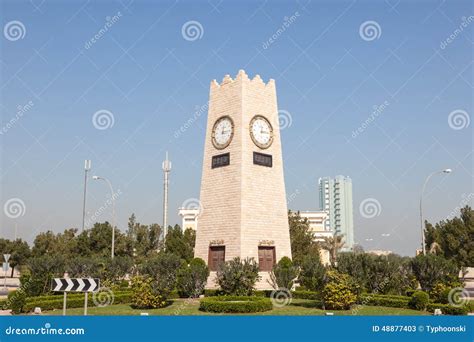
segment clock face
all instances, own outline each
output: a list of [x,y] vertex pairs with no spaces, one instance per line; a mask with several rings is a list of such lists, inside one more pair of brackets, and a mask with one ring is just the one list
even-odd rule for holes
[[257,115],[251,120],[250,125],[250,134],[253,141],[257,146],[263,149],[269,148],[272,143],[273,139],[273,129],[269,121],[263,116]]
[[212,135],[212,142],[214,146],[218,149],[223,149],[229,145],[232,139],[234,127],[232,119],[228,116],[223,116],[216,121],[213,128]]

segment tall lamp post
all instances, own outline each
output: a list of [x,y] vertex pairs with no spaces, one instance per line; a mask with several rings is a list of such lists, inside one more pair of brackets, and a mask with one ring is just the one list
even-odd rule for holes
[[86,205],[86,201],[87,181],[87,176],[88,172],[91,168],[91,160],[85,160],[84,171],[85,169],[84,184],[83,204],[82,223],[82,232],[84,231],[85,221]]
[[163,161],[162,166],[163,171],[164,175],[164,181],[163,204],[163,241],[165,244],[168,228],[168,198],[169,178],[169,174],[171,170],[172,163],[169,161],[168,156],[168,152],[166,152],[166,160]]
[[448,168],[446,169],[434,172],[428,175],[423,185],[420,197],[420,225],[421,231],[422,245],[422,249],[423,255],[426,255],[425,236],[424,232],[423,209],[423,195],[427,184],[431,177],[437,174],[441,174],[444,173],[448,174],[452,172],[452,169]]
[[115,210],[115,198],[113,188],[111,183],[107,178],[98,176],[93,176],[94,181],[95,180],[101,180],[105,181],[108,185],[110,189],[112,201],[112,241],[111,252],[111,256],[112,260],[114,258],[115,238],[115,227],[116,223]]

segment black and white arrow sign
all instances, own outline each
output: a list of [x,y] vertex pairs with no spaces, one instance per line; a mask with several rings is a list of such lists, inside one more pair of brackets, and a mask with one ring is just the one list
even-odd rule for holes
[[63,292],[96,292],[99,288],[99,283],[100,283],[99,279],[89,278],[54,278],[52,282],[52,291]]

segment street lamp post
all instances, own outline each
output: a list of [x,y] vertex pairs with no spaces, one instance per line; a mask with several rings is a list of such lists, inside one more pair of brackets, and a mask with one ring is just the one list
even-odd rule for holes
[[111,183],[107,178],[98,176],[93,176],[94,181],[95,180],[101,180],[105,181],[108,185],[110,189],[112,201],[112,241],[111,252],[111,256],[112,260],[114,258],[115,238],[115,227],[116,223],[115,210],[115,198],[113,188]]
[[452,171],[453,170],[448,168],[443,170],[434,172],[428,175],[423,185],[420,197],[420,221],[422,248],[423,255],[426,255],[425,237],[423,224],[424,226],[423,217],[423,195],[427,184],[431,177],[437,174],[445,173],[448,174],[452,172]]
[[91,168],[91,160],[85,160],[84,171],[85,169],[84,184],[83,203],[82,223],[82,232],[84,231],[85,221],[86,205],[86,201],[87,181],[87,176],[88,172]]

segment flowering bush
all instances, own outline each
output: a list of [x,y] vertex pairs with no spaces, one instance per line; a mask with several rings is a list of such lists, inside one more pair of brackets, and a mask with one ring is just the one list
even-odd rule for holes
[[166,298],[157,291],[156,287],[153,286],[153,279],[149,277],[145,277],[137,276],[132,279],[132,294],[131,299],[133,307],[142,309],[157,308],[163,307],[167,305]]
[[326,309],[333,310],[347,310],[357,301],[358,295],[358,287],[349,275],[340,273],[334,270],[329,270],[326,275],[327,277],[323,292],[323,301]]

